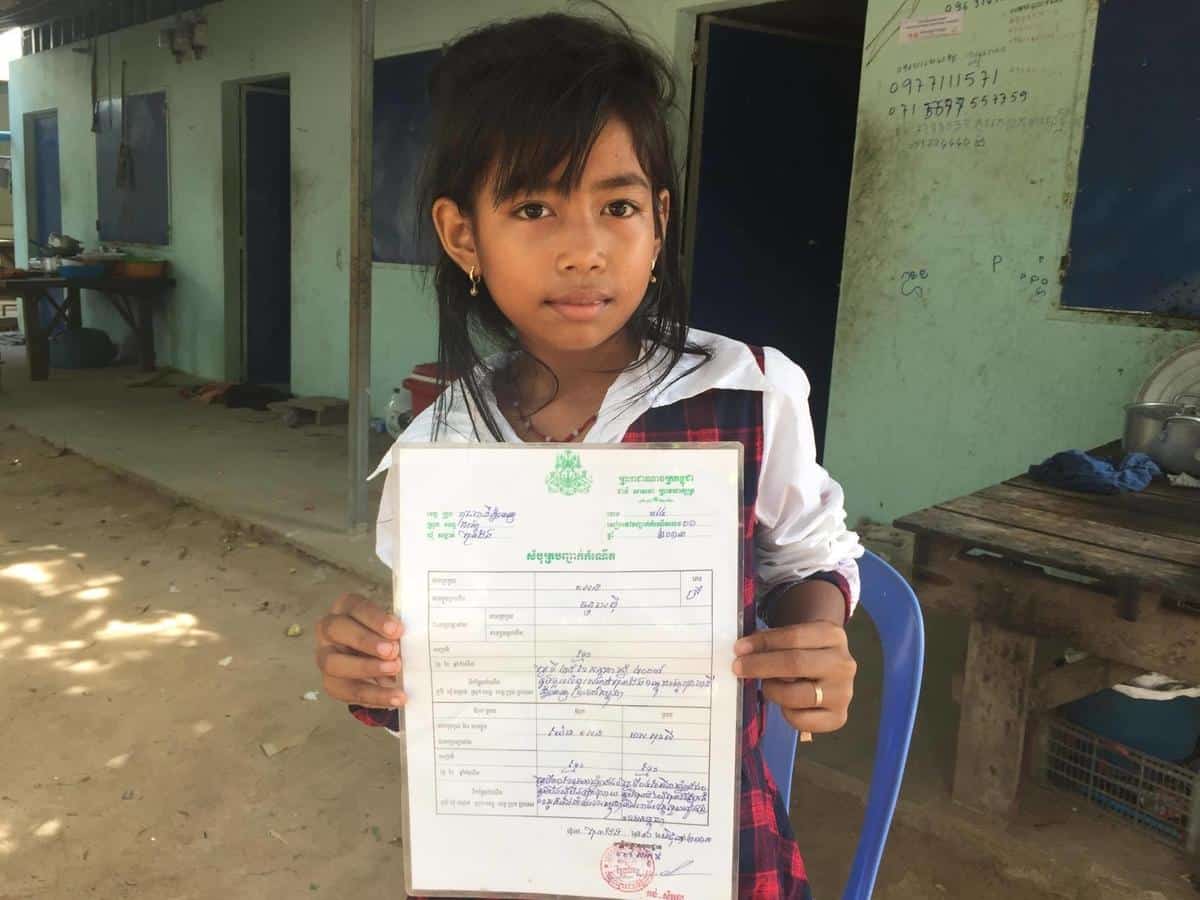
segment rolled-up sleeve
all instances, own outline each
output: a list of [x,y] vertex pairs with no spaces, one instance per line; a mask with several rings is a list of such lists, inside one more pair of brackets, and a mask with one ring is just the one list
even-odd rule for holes
[[802,369],[775,348],[765,348],[765,374],[769,387],[764,396],[764,449],[758,488],[756,542],[758,554],[757,576],[770,595],[792,584],[819,577],[842,588],[847,597],[848,615],[858,603],[860,588],[857,560],[864,551],[857,535],[847,528],[843,488],[817,463],[815,439],[809,406],[810,384]]
[[[394,541],[393,534],[397,503],[395,497],[396,487],[393,475],[392,445],[381,464],[381,469],[386,462],[386,475],[376,522],[375,537],[375,549],[377,557],[391,569],[394,557]],[[380,472],[377,468],[375,476]]]
[[[375,478],[381,473],[387,471],[376,521],[375,537],[376,555],[386,565],[392,569],[394,554],[394,521],[398,513],[397,488],[394,477],[393,452],[398,446],[408,444],[428,444],[434,441],[436,403],[429,406],[416,416],[388,450],[368,480]],[[480,441],[475,435],[469,416],[459,413],[446,422],[438,429],[437,443],[471,443]]]
[[[373,479],[385,472],[385,480],[376,521],[375,546],[377,556],[388,568],[393,568],[395,519],[398,513],[397,490],[393,452],[401,444],[430,443],[432,427],[432,407],[417,417],[391,446],[368,479]],[[401,737],[398,709],[364,707],[357,704],[349,704],[349,710],[356,719],[366,725],[384,728],[395,736]]]
[[[432,441],[434,407],[430,406],[420,413],[399,436],[386,453],[368,480],[375,478],[382,472],[386,472],[375,528],[375,547],[377,557],[391,569],[394,557],[394,520],[397,514],[397,488],[394,477],[393,452],[397,446],[404,444],[425,444]],[[447,439],[452,439],[458,435],[449,435]]]

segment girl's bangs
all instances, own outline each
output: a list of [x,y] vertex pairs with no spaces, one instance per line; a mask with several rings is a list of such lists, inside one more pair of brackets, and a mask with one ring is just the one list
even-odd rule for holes
[[[549,189],[568,194],[578,188],[589,156],[600,133],[611,118],[621,119],[630,128],[636,154],[647,177],[653,182],[658,174],[649,159],[644,134],[647,123],[634,120],[626,110],[618,112],[600,98],[563,96],[558,93],[557,102],[543,106],[528,100],[515,102],[508,110],[498,110],[480,130],[484,145],[495,147],[489,169],[493,203],[497,205],[523,194]],[[520,127],[512,127],[513,120],[522,120]]]

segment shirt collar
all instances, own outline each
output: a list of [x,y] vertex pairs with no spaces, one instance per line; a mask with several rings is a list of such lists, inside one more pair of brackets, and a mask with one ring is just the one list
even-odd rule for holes
[[[697,367],[697,357],[689,355],[682,357],[654,395],[650,407],[666,406],[712,389],[769,391],[769,384],[750,347],[741,341],[693,328],[688,333],[688,342],[707,348],[712,358]],[[665,355],[667,351],[660,349],[659,353]]]
[[[669,358],[669,351],[661,347],[639,365],[618,375],[609,389],[590,437],[618,429],[622,431],[647,409],[669,405],[714,389],[769,391],[770,384],[753,353],[745,343],[692,327],[687,334],[688,342],[706,349],[711,357],[705,362],[693,354],[684,354],[660,384],[647,392]],[[479,437],[474,434],[472,409],[475,421],[483,422],[474,403],[463,390],[457,390],[443,426],[448,438],[489,443],[495,440],[481,425]],[[502,365],[508,354],[502,353],[488,358],[481,372]],[[493,401],[491,412],[506,435],[511,430]],[[388,467],[390,456],[388,452],[371,477]]]
[[[617,416],[634,407],[645,409],[665,406],[716,389],[768,391],[771,387],[749,346],[739,341],[692,327],[687,334],[687,342],[707,349],[711,357],[706,361],[693,354],[684,354],[657,387],[650,388],[669,358],[670,351],[661,347],[639,365],[618,375],[609,389],[598,415],[600,420]],[[488,367],[493,367],[502,362],[508,354],[497,354],[487,360]],[[466,405],[456,401],[455,408],[466,414]],[[493,413],[499,416],[499,409],[492,403]]]

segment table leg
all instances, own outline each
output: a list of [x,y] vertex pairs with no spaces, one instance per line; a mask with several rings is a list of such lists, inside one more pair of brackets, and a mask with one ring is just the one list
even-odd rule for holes
[[41,328],[39,304],[40,294],[37,292],[21,293],[22,314],[30,379],[34,381],[48,380],[49,372],[49,349],[48,336]]
[[959,804],[1006,817],[1012,812],[1020,779],[1027,717],[1031,707],[1036,638],[984,622],[971,621],[964,679],[953,789],[953,797]]
[[141,370],[145,372],[156,372],[156,360],[154,344],[153,315],[154,305],[153,298],[146,296],[137,296],[136,301],[138,327],[137,332]]
[[81,291],[79,287],[72,285],[67,288],[66,314],[68,327],[73,330],[78,330],[82,328],[81,302]]

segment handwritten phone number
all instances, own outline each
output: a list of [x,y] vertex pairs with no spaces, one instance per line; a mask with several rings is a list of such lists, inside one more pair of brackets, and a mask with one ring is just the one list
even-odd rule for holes
[[986,140],[982,135],[973,139],[967,138],[935,138],[917,139],[910,144],[912,150],[936,150],[978,149],[986,147]]
[[902,94],[908,96],[916,94],[940,92],[966,87],[986,89],[990,86],[994,88],[998,83],[998,69],[977,71],[973,70],[958,73],[903,78],[890,82],[889,91],[892,95]]
[[1045,116],[965,116],[961,118],[936,120],[910,120],[906,123],[895,123],[896,136],[909,137],[923,135],[953,135],[982,130],[1016,130],[1035,131],[1044,130],[1057,131],[1066,127],[1066,121],[1062,116],[1049,115]]
[[959,117],[963,112],[1026,103],[1029,99],[1029,91],[1021,90],[1008,93],[985,94],[968,97],[950,97],[918,103],[901,103],[890,107],[888,115],[906,120],[920,118],[929,119]]
[[992,6],[999,6],[1009,0],[955,0],[955,2],[946,3],[944,9],[945,13],[962,12],[972,9],[977,9],[986,8]]

